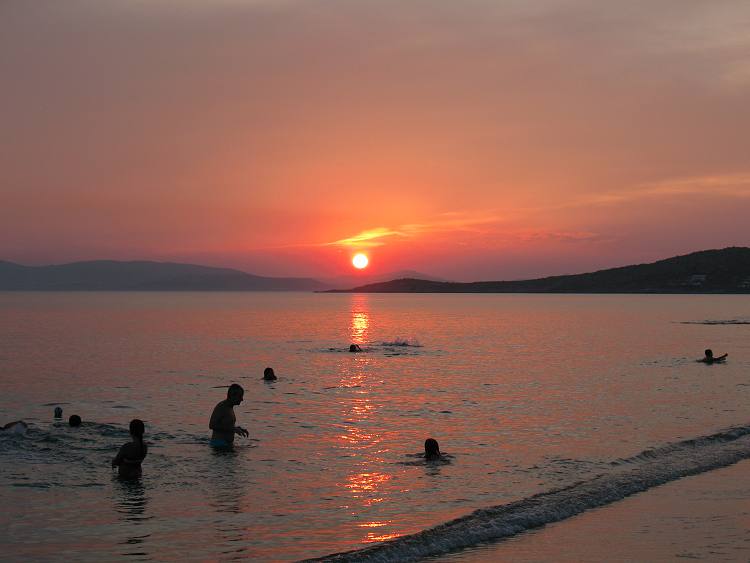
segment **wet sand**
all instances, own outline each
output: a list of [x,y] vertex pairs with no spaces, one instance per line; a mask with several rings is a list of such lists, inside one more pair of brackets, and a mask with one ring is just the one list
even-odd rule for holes
[[750,561],[750,459],[729,467],[678,480],[601,508],[589,511],[573,518],[522,534],[507,540],[438,558],[442,561],[479,563],[501,561],[527,562],[568,561],[663,561],[691,560],[745,562]]

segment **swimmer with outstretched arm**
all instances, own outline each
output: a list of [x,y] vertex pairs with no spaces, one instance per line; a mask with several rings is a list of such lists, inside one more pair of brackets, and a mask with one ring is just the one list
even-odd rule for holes
[[723,356],[713,357],[713,351],[710,349],[707,349],[704,351],[705,357],[697,361],[708,364],[720,362],[724,362],[729,354],[725,353]]
[[121,447],[117,455],[112,461],[112,467],[118,467],[118,473],[120,478],[132,478],[139,477],[142,472],[141,465],[147,454],[148,449],[143,440],[145,429],[144,423],[138,419],[134,419],[130,422],[129,429],[132,440]]
[[210,419],[209,428],[213,431],[210,442],[212,446],[220,448],[229,448],[233,445],[235,434],[245,437],[249,436],[248,431],[241,427],[236,425],[236,418],[233,407],[239,405],[243,401],[244,395],[244,389],[238,384],[235,383],[229,386],[226,399],[218,403],[214,409]]

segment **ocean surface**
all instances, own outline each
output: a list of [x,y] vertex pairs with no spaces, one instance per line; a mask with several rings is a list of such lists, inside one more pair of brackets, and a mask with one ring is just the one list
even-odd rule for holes
[[[26,435],[0,433],[0,545],[11,560],[294,560],[365,549],[338,559],[401,560],[445,553],[556,520],[685,475],[713,469],[750,456],[750,296],[615,295],[411,295],[263,293],[6,293],[0,293],[0,424],[22,418],[31,425]],[[250,439],[238,438],[234,452],[214,452],[209,445],[208,417],[233,381],[245,386],[245,401],[235,409],[239,423],[250,431]],[[139,482],[120,482],[109,466],[133,417],[144,419],[149,450]],[[420,457],[426,437],[436,438],[446,456],[442,463],[427,463]],[[730,355],[726,364],[697,364],[705,348]],[[70,414],[80,414],[84,426],[71,429],[65,422]],[[278,382],[261,381],[266,366],[274,367]],[[347,352],[352,341],[365,349],[360,355]],[[54,407],[64,408],[63,422],[53,420]]]

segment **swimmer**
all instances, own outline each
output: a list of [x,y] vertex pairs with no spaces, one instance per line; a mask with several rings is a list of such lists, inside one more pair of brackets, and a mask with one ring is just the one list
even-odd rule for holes
[[60,406],[56,406],[54,410],[54,418],[59,419],[61,419],[62,418],[63,410]]
[[28,429],[28,424],[23,421],[18,421],[10,422],[1,427],[0,430],[7,433],[12,434],[22,435],[26,433]]
[[273,368],[267,366],[264,370],[263,379],[266,381],[274,381],[278,379],[275,375]]
[[713,351],[710,349],[706,349],[704,352],[705,356],[701,359],[696,361],[705,363],[710,364],[718,362],[724,362],[729,354],[725,353],[723,356],[713,357]]
[[142,473],[141,464],[147,454],[148,449],[143,440],[145,429],[144,423],[138,419],[134,419],[130,422],[129,429],[132,440],[121,447],[117,455],[112,461],[112,467],[118,467],[118,475],[122,478],[134,478],[139,477]]
[[81,425],[82,421],[80,416],[76,414],[74,414],[69,417],[69,425],[72,427],[78,427]]
[[427,438],[424,445],[425,451],[425,459],[428,461],[435,461],[441,459],[441,455],[438,442],[432,438]]
[[349,352],[355,353],[360,352],[362,352],[362,350],[360,346],[356,344],[351,344],[349,348]]
[[229,386],[226,399],[218,403],[214,409],[210,419],[209,428],[213,431],[210,442],[212,446],[220,448],[231,448],[234,441],[235,434],[245,437],[249,435],[248,431],[241,427],[235,425],[236,418],[233,407],[239,405],[243,401],[244,395],[244,389],[239,385],[235,383]]

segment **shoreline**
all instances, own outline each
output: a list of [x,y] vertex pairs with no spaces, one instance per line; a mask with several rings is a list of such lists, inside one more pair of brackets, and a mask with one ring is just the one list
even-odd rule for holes
[[431,559],[440,562],[485,563],[497,561],[538,562],[543,561],[661,561],[683,559],[695,559],[715,561],[750,561],[750,536],[747,531],[750,520],[750,460],[743,460],[733,465],[676,480],[632,496],[615,503],[585,512],[567,520],[550,524],[501,541],[488,543]]

